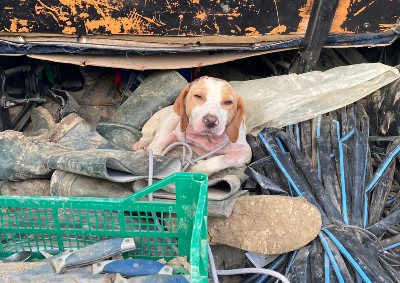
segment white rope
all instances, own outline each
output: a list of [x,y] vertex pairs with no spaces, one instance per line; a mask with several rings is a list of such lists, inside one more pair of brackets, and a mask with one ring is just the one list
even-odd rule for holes
[[[222,144],[218,147],[211,151],[195,159],[192,159],[193,155],[193,150],[191,146],[191,145],[186,142],[186,136],[185,132],[182,132],[182,141],[175,142],[169,145],[161,154],[163,156],[173,149],[178,146],[182,146],[183,148],[182,161],[181,171],[184,171],[183,172],[187,170],[189,166],[194,165],[199,161],[213,155],[214,154],[221,150],[230,143],[230,140],[228,139]],[[186,158],[186,149],[188,149],[189,153],[189,157]]]

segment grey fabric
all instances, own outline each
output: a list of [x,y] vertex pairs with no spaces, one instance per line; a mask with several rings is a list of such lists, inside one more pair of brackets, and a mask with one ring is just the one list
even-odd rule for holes
[[140,139],[141,135],[140,131],[149,118],[155,113],[163,108],[172,104],[181,91],[187,85],[187,81],[176,71],[163,71],[161,72],[155,72],[149,75],[119,108],[110,121],[98,125],[96,129],[100,134],[111,142],[123,148],[129,150],[134,142]]
[[[249,193],[248,191],[239,189],[235,191],[227,192],[215,191],[213,193],[212,186],[208,191],[208,215],[216,217],[229,217],[233,210],[237,198],[241,196],[248,195]],[[176,198],[175,193],[169,192],[164,190],[160,190],[153,193],[154,199],[155,201],[159,200],[164,202],[166,201],[175,202]],[[145,188],[147,183],[143,180],[139,180],[134,183],[134,191],[137,192]],[[210,198],[210,192],[214,196]],[[215,199],[217,195],[220,199]]]
[[[222,200],[226,199],[235,194],[240,190],[242,184],[248,177],[244,173],[245,167],[241,167],[239,168],[228,168],[221,171],[210,176],[208,182],[208,196],[209,200]],[[148,185],[146,180],[136,181],[132,188],[136,191],[139,191]],[[173,185],[163,188],[163,190],[169,193],[175,194],[175,187]]]
[[228,168],[220,171],[210,176],[208,181],[209,191],[209,200],[223,200],[228,198],[237,193],[241,189],[241,184],[245,182],[248,178],[248,176],[244,174],[245,166],[238,168]]
[[[25,137],[22,133],[11,131],[0,132],[0,178],[4,180],[23,180],[33,178],[50,177],[51,173],[57,169],[65,171],[109,180],[117,182],[128,182],[146,177],[148,173],[148,158],[146,154],[136,153],[129,151],[99,149],[85,150],[78,151],[55,144],[31,138]],[[156,178],[163,178],[179,170],[180,166],[180,160],[159,156],[155,156],[154,161],[154,174]]]
[[[221,171],[209,177],[208,198],[208,212],[210,216],[223,217],[229,217],[232,212],[234,206],[237,198],[244,195],[248,195],[248,191],[244,190],[241,190],[241,185],[248,177],[244,174],[245,166],[240,168],[229,168]],[[176,199],[174,186],[167,186],[161,190],[154,192],[153,195],[155,199],[168,200],[172,201]],[[141,179],[143,180],[137,180],[133,185],[133,190],[136,192],[140,191],[147,186],[147,180]]]

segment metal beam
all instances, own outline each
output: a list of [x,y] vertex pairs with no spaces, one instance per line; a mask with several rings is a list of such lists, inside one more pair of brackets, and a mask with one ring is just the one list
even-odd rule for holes
[[303,38],[302,48],[298,53],[291,65],[290,72],[293,73],[303,73],[311,71],[315,69],[319,57],[322,49],[322,47],[326,40],[332,24],[338,4],[339,0],[314,0],[309,21],[304,39]]

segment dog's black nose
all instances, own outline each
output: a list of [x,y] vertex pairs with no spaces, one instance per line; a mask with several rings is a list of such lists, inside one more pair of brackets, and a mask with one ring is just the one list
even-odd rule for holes
[[213,128],[218,125],[219,121],[217,117],[213,115],[209,114],[206,115],[202,118],[204,119],[202,119],[205,126],[210,129]]

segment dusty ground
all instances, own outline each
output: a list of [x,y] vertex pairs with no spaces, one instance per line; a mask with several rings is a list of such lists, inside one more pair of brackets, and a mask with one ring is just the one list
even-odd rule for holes
[[299,249],[313,240],[317,235],[321,227],[321,216],[317,208],[303,199],[297,197],[273,196],[257,195],[259,196],[247,196],[238,198],[231,216],[228,219],[224,218],[215,218],[209,217],[209,240],[211,244],[223,244],[243,249],[243,250],[266,254],[280,254]]
[[10,181],[0,181],[0,195],[15,196],[50,196],[50,180],[44,179],[30,179],[32,180],[20,181],[16,182]]

